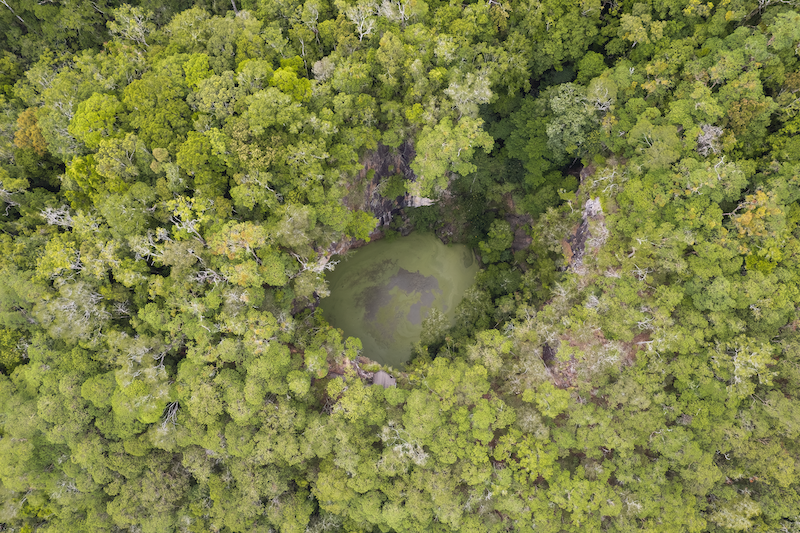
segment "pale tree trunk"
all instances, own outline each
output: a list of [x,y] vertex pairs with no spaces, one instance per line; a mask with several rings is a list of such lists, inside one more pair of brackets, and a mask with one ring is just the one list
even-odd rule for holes
[[27,25],[25,21],[18,15],[16,13],[12,7],[8,4],[6,0],[0,0],[1,3],[6,6],[17,19],[27,28]]

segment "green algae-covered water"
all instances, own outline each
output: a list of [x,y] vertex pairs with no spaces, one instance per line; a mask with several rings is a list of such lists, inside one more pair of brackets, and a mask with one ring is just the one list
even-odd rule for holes
[[329,280],[330,296],[320,301],[324,316],[330,324],[343,330],[345,335],[361,338],[363,345],[363,355],[382,364],[400,368],[409,358],[412,345],[419,340],[423,321],[434,306],[452,323],[455,308],[473,282],[479,267],[471,250],[463,245],[445,245],[433,235],[413,233],[406,237],[375,242],[352,252],[325,277]]

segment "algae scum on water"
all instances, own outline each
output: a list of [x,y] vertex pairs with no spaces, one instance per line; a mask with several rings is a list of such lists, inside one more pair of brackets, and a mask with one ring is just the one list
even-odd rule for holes
[[415,233],[407,237],[390,240],[382,240],[352,252],[327,276],[331,295],[320,302],[324,315],[330,324],[343,330],[346,336],[358,337],[363,341],[363,355],[382,364],[399,367],[409,359],[412,345],[419,340],[423,321],[434,307],[442,312],[451,324],[454,319],[454,312],[464,293],[473,283],[478,267],[471,250],[463,245],[445,245],[433,235]]

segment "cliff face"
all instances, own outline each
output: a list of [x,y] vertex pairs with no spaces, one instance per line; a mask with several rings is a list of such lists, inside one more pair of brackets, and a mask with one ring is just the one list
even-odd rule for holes
[[601,203],[600,198],[591,196],[590,192],[584,192],[584,184],[592,175],[595,169],[591,166],[581,170],[581,186],[576,194],[577,198],[585,198],[582,208],[580,224],[562,241],[563,252],[568,264],[567,268],[575,272],[583,272],[583,260],[587,246],[591,249],[595,249],[604,243],[608,236],[608,230],[605,225],[605,216]]
[[[397,148],[393,148],[379,144],[376,150],[367,153],[363,160],[363,166],[344,201],[346,207],[352,210],[359,210],[372,213],[379,222],[370,236],[371,241],[383,238],[382,228],[388,226],[401,209],[408,207],[416,207],[432,205],[434,201],[427,198],[418,197],[407,194],[391,198],[384,197],[387,181],[394,176],[401,176],[404,180],[412,182],[417,178],[409,165],[416,155],[412,142],[408,141]],[[365,245],[367,241],[347,238],[332,245],[328,253],[341,254],[348,250]]]
[[375,151],[369,152],[365,157],[355,185],[346,199],[346,206],[354,210],[361,210],[371,212],[378,220],[378,228],[389,224],[396,213],[402,208],[410,205],[407,200],[408,196],[399,196],[393,199],[385,198],[381,193],[385,187],[383,183],[393,176],[398,175],[409,181],[415,181],[416,177],[409,165],[416,155],[411,142],[406,142],[396,149],[380,144]]

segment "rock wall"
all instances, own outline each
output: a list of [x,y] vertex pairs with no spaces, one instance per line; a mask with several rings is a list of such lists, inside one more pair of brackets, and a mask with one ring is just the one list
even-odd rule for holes
[[[433,205],[436,201],[407,194],[390,199],[385,197],[381,193],[384,188],[384,183],[391,177],[399,174],[407,181],[416,181],[416,176],[410,166],[416,154],[411,141],[407,141],[397,148],[392,148],[379,143],[376,150],[367,153],[363,159],[363,166],[350,188],[350,192],[343,201],[349,209],[370,212],[379,220],[377,226],[370,236],[370,240],[374,241],[383,237],[383,227],[388,226],[403,208]],[[330,248],[329,253],[342,254],[348,250],[365,245],[366,241],[355,239],[345,239],[336,243]]]
[[416,155],[411,141],[408,141],[396,149],[380,144],[377,149],[366,154],[363,161],[363,167],[358,175],[351,193],[346,199],[346,206],[352,209],[372,212],[379,222],[378,227],[388,225],[399,210],[407,206],[414,206],[409,200],[408,195],[390,199],[381,196],[381,184],[391,177],[398,174],[410,181],[415,181],[416,177],[409,165]]
[[[584,255],[587,251],[587,246],[591,249],[597,248],[604,243],[608,235],[608,231],[605,225],[605,218],[600,198],[589,196],[584,203],[582,211],[581,221],[576,230],[561,243],[568,263],[568,268],[575,272],[582,271]],[[581,183],[590,176],[594,169],[585,167],[581,173]],[[578,197],[582,196],[579,188]]]

